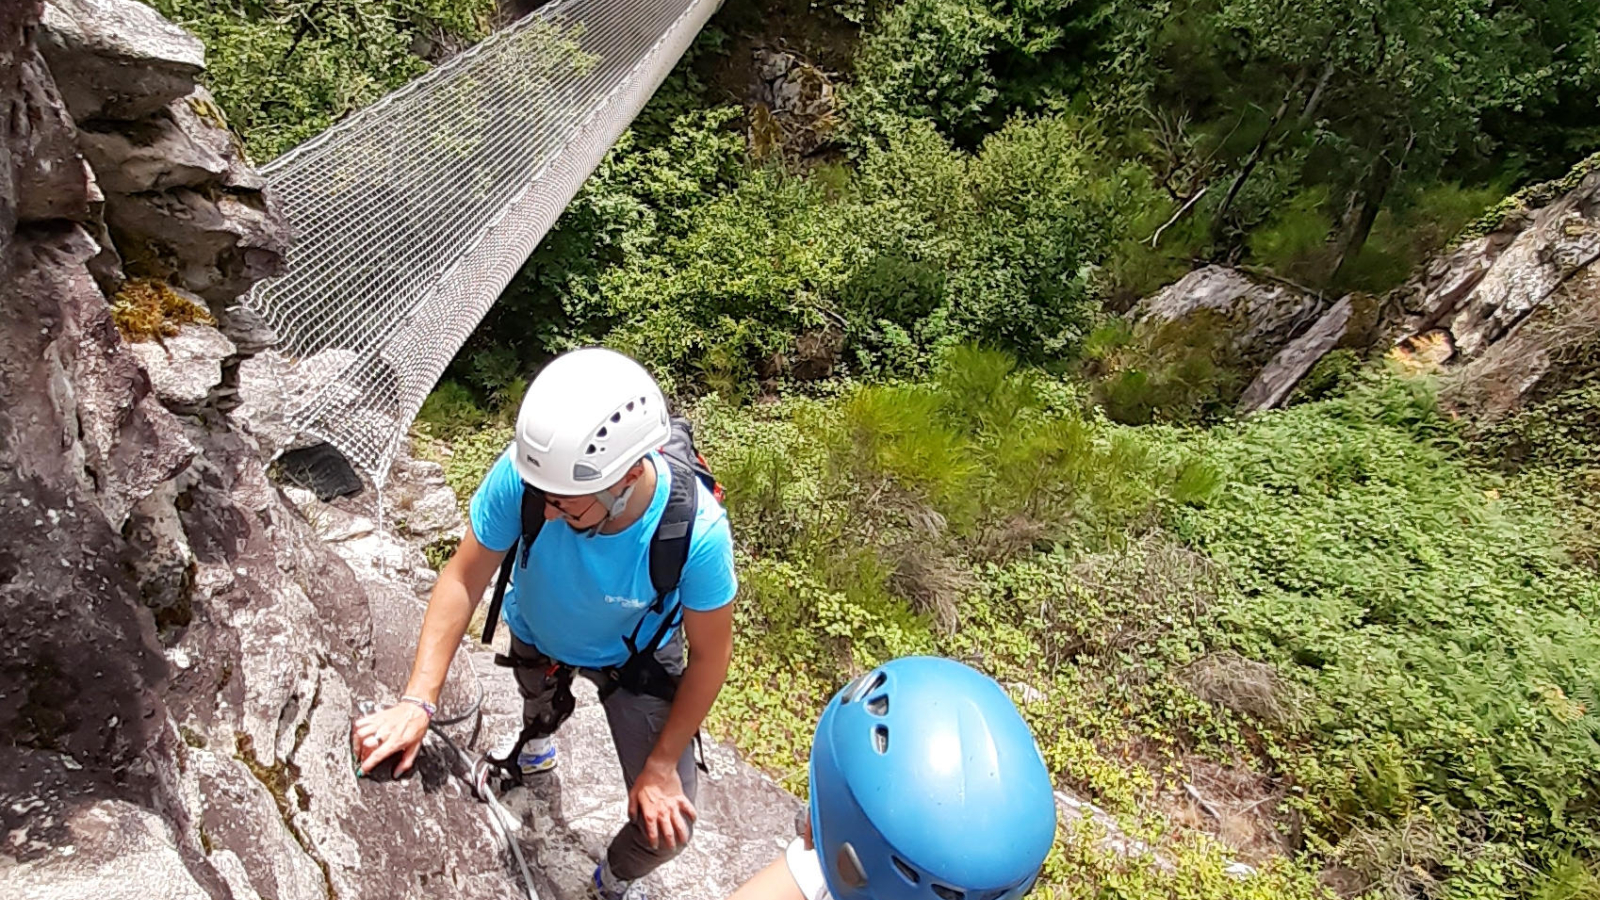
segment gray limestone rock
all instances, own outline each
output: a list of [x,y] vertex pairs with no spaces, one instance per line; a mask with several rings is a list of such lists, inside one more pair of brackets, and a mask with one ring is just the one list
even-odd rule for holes
[[80,142],[106,193],[127,194],[212,184],[240,190],[261,190],[265,181],[246,165],[238,139],[228,129],[219,107],[206,89],[198,86],[193,92],[168,104],[165,108],[134,122],[99,121],[81,131]]
[[289,227],[280,212],[259,193],[179,187],[163,192],[109,197],[105,214],[113,239],[127,253],[129,247],[138,247],[142,265],[148,270],[169,272],[176,283],[212,303],[233,303],[258,281],[281,272],[289,244]]
[[1464,363],[1484,354],[1565,283],[1579,274],[1600,254],[1600,172],[1584,178],[1575,189],[1545,207],[1513,219],[1503,230],[1468,243],[1432,262],[1392,295],[1390,305],[1401,313],[1387,328],[1394,344],[1437,328],[1447,329],[1457,351],[1456,363]]
[[114,129],[81,131],[81,145],[106,192],[125,194],[164,189],[178,186],[193,187],[217,180],[228,171],[227,160],[196,142],[169,114],[162,112],[132,123],[117,123]]
[[277,344],[279,336],[258,313],[246,306],[236,303],[234,304],[212,304],[213,315],[218,323],[217,328],[232,341],[241,357],[252,357]]
[[356,361],[356,353],[343,349],[332,349],[319,352],[296,362],[275,351],[262,352],[242,362],[239,368],[239,406],[230,413],[231,419],[241,428],[255,437],[266,455],[273,456],[286,451],[308,447],[321,442],[319,438],[303,434],[288,418],[288,413],[336,378]]
[[1338,345],[1345,335],[1350,323],[1353,309],[1352,298],[1347,295],[1334,304],[1318,321],[1274,356],[1245,390],[1237,406],[1237,412],[1242,415],[1278,407],[1315,363]]
[[1223,362],[1252,370],[1262,365],[1321,315],[1325,307],[1320,298],[1279,282],[1258,281],[1237,270],[1219,266],[1210,266],[1193,272],[1141,302],[1132,313],[1136,330],[1145,332],[1174,327],[1225,331],[1232,358]]
[[16,130],[7,143],[13,144],[18,168],[14,175],[18,194],[17,218],[23,222],[62,219],[83,223],[92,220],[92,208],[102,200],[95,178],[78,149],[74,124],[63,107],[53,79],[38,52],[30,52],[12,72],[12,82],[2,93],[14,107],[5,117],[4,128]]
[[[9,869],[4,875],[6,896],[23,900],[75,900],[92,897],[98,900],[145,900],[154,896],[176,900],[212,900],[213,895],[197,882],[176,846],[170,825],[151,810],[123,800],[102,799],[66,812],[67,842]],[[28,825],[11,832],[12,840],[27,840]]]
[[188,625],[192,618],[190,601],[195,561],[176,509],[177,489],[175,480],[161,484],[151,495],[134,506],[124,531],[129,543],[128,562],[139,584],[141,602],[153,612],[156,626],[164,633]]
[[1444,349],[1439,364],[1446,372],[1443,400],[1458,410],[1495,418],[1585,378],[1594,365],[1587,348],[1600,330],[1600,173],[1592,173],[1548,205],[1511,218],[1499,231],[1463,245],[1431,263],[1388,298],[1387,307],[1395,311],[1385,324],[1386,341],[1403,348],[1418,344]]
[[204,48],[200,41],[137,0],[49,0],[45,7],[39,43],[72,116],[81,123],[96,118],[135,120],[150,114],[194,90],[195,79],[204,68]]
[[83,229],[71,228],[40,239],[19,240],[14,247],[20,270],[14,285],[18,298],[52,298],[52,308],[23,316],[19,321],[51,323],[61,330],[54,336],[71,344],[70,365],[53,372],[51,393],[81,441],[63,438],[57,454],[65,452],[96,486],[95,500],[118,528],[134,504],[186,465],[194,451],[171,414],[161,406],[146,375],[113,327],[106,302],[86,265],[99,249]]
[[222,362],[236,352],[234,345],[215,327],[191,324],[183,326],[177,335],[160,340],[131,344],[130,349],[147,371],[156,394],[169,409],[181,414],[193,414],[200,411],[221,379]]
[[749,100],[753,107],[751,119],[751,143],[760,153],[778,149],[788,158],[797,160],[813,153],[827,144],[838,125],[835,87],[829,76],[818,67],[787,51],[762,47],[752,52],[756,79]]

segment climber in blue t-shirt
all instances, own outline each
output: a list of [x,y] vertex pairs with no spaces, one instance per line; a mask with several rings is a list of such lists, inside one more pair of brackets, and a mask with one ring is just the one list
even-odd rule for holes
[[410,677],[400,704],[356,721],[352,737],[363,773],[398,753],[397,772],[409,770],[424,739],[450,663],[477,602],[509,556],[503,616],[510,633],[510,652],[496,660],[512,667],[524,702],[522,731],[506,759],[520,775],[546,771],[555,765],[554,732],[573,710],[572,679],[579,675],[597,683],[629,791],[629,818],[611,842],[591,885],[601,900],[641,897],[635,882],[680,852],[692,834],[697,783],[693,741],[726,677],[732,650],[732,600],[737,589],[728,521],[702,463],[697,467],[690,441],[668,417],[665,399],[653,378],[636,362],[611,350],[588,348],[558,356],[531,382],[519,412],[514,439],[470,500],[470,528],[433,588]]

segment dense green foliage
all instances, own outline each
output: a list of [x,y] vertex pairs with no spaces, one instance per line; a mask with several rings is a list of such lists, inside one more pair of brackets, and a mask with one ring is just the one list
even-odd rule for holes
[[459,46],[482,35],[496,6],[491,0],[162,0],[147,0],[151,5],[201,38],[208,49],[206,82],[255,162],[263,163],[326,129],[343,115],[369,103],[426,70],[427,63],[413,52],[420,46]]
[[[936,651],[975,663],[1008,686],[1033,726],[1058,785],[1099,803],[1172,865],[1107,852],[1087,823],[1064,829],[1043,884],[1067,897],[1301,898],[1332,890],[1395,897],[1596,898],[1600,852],[1600,460],[1594,359],[1560,361],[1576,373],[1513,417],[1468,425],[1439,413],[1428,384],[1377,372],[1352,349],[1328,355],[1298,387],[1293,408],[1234,423],[1223,403],[1243,377],[1219,361],[1225,323],[1140,337],[1106,314],[1205,261],[1244,262],[1321,290],[1394,286],[1428,253],[1571,186],[1571,177],[1494,202],[1526,180],[1552,177],[1595,147],[1597,2],[1179,0],[827,0],[762,7],[731,0],[726,21],[808,22],[851,34],[839,142],[800,165],[752,162],[727,85],[747,82],[739,37],[712,26],[588,182],[465,349],[420,416],[454,488],[465,499],[509,438],[505,426],[530,371],[552,351],[602,340],[644,359],[688,406],[728,492],[741,576],[735,667],[710,726],[788,786],[802,791],[811,729],[822,703],[849,677],[891,655]],[[217,98],[258,158],[273,155],[426,66],[410,50],[475,34],[488,10],[474,1],[240,4],[158,0],[207,39]],[[1273,859],[1250,880],[1223,874],[1227,854]],[[1227,837],[1227,851],[1189,825]]]
[[[1456,453],[1457,435],[1421,387],[1386,378],[1365,382],[1350,394],[1229,429],[1157,439],[1077,417],[1071,391],[1003,371],[990,356],[958,355],[925,386],[852,389],[833,401],[787,403],[754,419],[721,406],[703,407],[707,437],[727,481],[746,566],[740,677],[718,715],[728,733],[759,732],[757,756],[780,770],[798,764],[807,716],[832,683],[886,656],[930,648],[983,662],[1000,676],[1043,692],[1028,709],[1058,775],[1110,807],[1131,812],[1172,786],[1169,768],[1128,767],[1129,751],[1177,762],[1195,753],[1225,759],[1243,751],[1291,778],[1312,845],[1374,886],[1497,894],[1536,888],[1538,872],[1593,853],[1600,788],[1595,686],[1600,684],[1600,575],[1563,555],[1561,505],[1535,481],[1509,481],[1474,469]],[[961,397],[983,397],[981,419],[970,419]],[[801,672],[799,693],[778,690]],[[978,519],[963,501],[983,497]],[[1074,435],[1066,457],[1056,434]]]

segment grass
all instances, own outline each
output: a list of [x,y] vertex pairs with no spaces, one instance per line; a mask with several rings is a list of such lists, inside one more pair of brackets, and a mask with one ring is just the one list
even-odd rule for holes
[[[1108,810],[1158,857],[1130,859],[1110,850],[1089,824],[1065,828],[1040,887],[1050,897],[1307,898],[1327,889],[1384,896],[1591,897],[1600,811],[1600,697],[1600,572],[1572,549],[1573,519],[1594,516],[1562,493],[1571,477],[1501,474],[1476,462],[1461,426],[1439,412],[1427,383],[1354,368],[1328,380],[1319,400],[1215,427],[1118,425],[1101,418],[1083,387],[1018,367],[1004,356],[968,349],[949,354],[926,380],[878,385],[835,384],[818,395],[747,408],[713,395],[692,408],[703,448],[728,490],[741,578],[734,668],[706,726],[783,784],[803,795],[810,734],[822,705],[848,678],[889,657],[932,651],[972,662],[1004,683],[1034,728],[1057,785]],[[453,486],[466,497],[510,435],[488,429],[458,438],[445,465]],[[1262,870],[1248,879],[1224,874],[1224,860],[1244,856]]]

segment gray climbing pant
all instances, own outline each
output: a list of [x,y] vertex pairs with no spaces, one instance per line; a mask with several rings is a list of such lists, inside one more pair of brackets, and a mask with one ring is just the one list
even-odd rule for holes
[[[602,703],[628,790],[632,787],[667,722],[671,704],[662,699],[616,688]],[[534,737],[552,734],[572,711],[570,685],[563,689],[559,666],[531,645],[511,637],[510,652],[521,664],[513,669],[523,701],[524,724],[539,723],[531,732]],[[685,849],[681,843],[674,849],[652,848],[642,828],[631,818],[613,838],[606,854],[613,874],[626,881],[644,877]],[[692,741],[676,764],[686,797],[693,803],[697,796],[697,773],[695,751]],[[685,666],[681,630],[655,654],[671,675],[680,676]],[[607,678],[598,670],[579,668],[572,670],[603,688]]]

